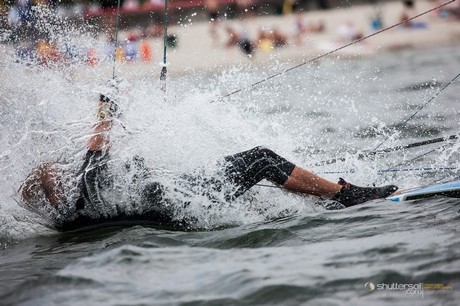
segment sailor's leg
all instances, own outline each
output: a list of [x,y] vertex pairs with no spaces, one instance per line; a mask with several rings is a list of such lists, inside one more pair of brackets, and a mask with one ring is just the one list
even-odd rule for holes
[[324,179],[302,168],[297,166],[270,150],[262,147],[256,147],[256,148],[233,155],[226,158],[228,165],[225,171],[226,176],[238,187],[233,197],[237,197],[259,182],[264,179],[283,186],[287,189],[297,192],[334,199],[346,206],[351,206],[365,202],[370,200],[389,196],[397,190],[396,186],[392,185],[374,188],[370,187],[360,187],[349,184],[342,180],[337,184]]

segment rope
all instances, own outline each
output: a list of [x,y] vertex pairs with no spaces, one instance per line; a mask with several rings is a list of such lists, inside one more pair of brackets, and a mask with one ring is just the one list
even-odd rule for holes
[[120,9],[120,0],[118,0],[117,7],[116,22],[115,41],[114,51],[113,62],[113,71],[112,78],[115,79],[115,75],[116,57],[116,51],[118,47],[118,39],[119,27]]
[[[455,171],[460,169],[460,168],[446,166],[444,167],[422,167],[416,168],[394,169],[383,169],[377,170],[377,174],[393,173],[402,172],[420,172],[441,171]],[[352,174],[357,172],[354,170],[350,170],[348,171],[328,171],[322,172],[319,174]]]
[[[460,138],[459,135],[451,135],[444,137],[431,139],[424,141],[412,143],[404,146],[397,146],[380,150],[376,150],[360,154],[358,156],[359,159],[377,155],[383,153],[388,153],[418,147],[426,145],[458,139]],[[332,164],[338,161],[345,161],[345,158],[337,158],[323,161],[322,161],[311,166],[317,167]]]
[[405,172],[424,171],[422,172],[431,171],[436,171],[455,170],[459,170],[460,168],[452,167],[423,167],[419,168],[415,168],[399,169],[388,169],[378,170],[378,173],[398,172]]
[[261,80],[251,84],[247,86],[233,91],[218,98],[218,100],[225,98],[240,92],[244,89],[248,89],[256,86],[267,81],[308,64],[315,61],[353,45],[368,39],[389,30],[420,17],[427,14],[456,1],[457,0],[451,0],[447,2],[437,6],[433,8],[408,19],[402,21],[393,25],[353,41],[345,45],[325,53],[314,58],[289,68],[285,70],[274,74]]
[[439,147],[431,150],[429,151],[416,156],[416,157],[409,159],[411,160],[404,161],[396,165],[396,167],[403,165],[409,162],[412,162],[416,160],[429,154],[437,151],[446,149],[448,145],[443,145]]
[[[427,171],[444,170],[459,170],[460,168],[454,167],[445,166],[443,167],[422,167],[414,168],[398,169],[392,168],[394,169],[389,169],[377,170],[377,173],[380,174],[392,172],[401,172],[420,171],[429,172]],[[416,160],[427,155],[440,150],[444,150],[449,145],[443,145],[439,147],[428,151],[414,157],[406,161],[399,163],[393,167],[398,167],[408,163]],[[345,174],[356,173],[356,170],[352,169],[348,171],[326,171],[318,174]]]
[[[460,77],[460,73],[459,72],[452,80],[447,83],[434,95],[424,104],[418,107],[416,111],[405,120],[402,124],[401,128],[405,127],[407,123],[413,119],[420,111],[430,103],[438,96],[448,87],[458,78]],[[394,135],[394,133],[392,133],[392,134],[386,137],[379,145],[375,147],[373,151],[375,151]]]

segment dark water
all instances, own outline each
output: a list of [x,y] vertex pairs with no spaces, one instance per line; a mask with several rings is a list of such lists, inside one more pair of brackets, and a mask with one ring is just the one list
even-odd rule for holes
[[[82,128],[91,124],[93,82],[64,80],[58,70],[31,71],[5,62],[4,69],[10,73],[9,82],[2,83],[2,139],[8,146],[2,149],[1,162],[2,178],[0,256],[0,304],[9,305],[263,305],[457,305],[460,298],[460,239],[458,234],[460,200],[440,197],[401,203],[378,200],[353,208],[334,211],[324,210],[322,200],[290,194],[272,188],[256,187],[257,208],[244,207],[237,203],[228,207],[212,207],[200,198],[185,212],[199,217],[201,230],[177,231],[146,226],[116,227],[69,233],[59,233],[47,228],[41,218],[17,206],[17,187],[35,163],[56,158],[78,163],[82,157],[86,131]],[[122,157],[138,152],[153,157],[151,163],[172,171],[187,171],[206,161],[263,143],[305,167],[329,158],[348,157],[345,162],[311,168],[332,181],[342,176],[357,184],[395,183],[404,188],[459,178],[459,143],[454,141],[363,160],[357,158],[354,153],[373,149],[390,135],[382,148],[459,133],[459,82],[454,83],[405,127],[400,123],[437,92],[440,86],[458,73],[460,57],[455,47],[379,54],[376,58],[341,61],[332,59],[303,69],[218,104],[207,103],[213,96],[260,78],[269,72],[262,70],[230,70],[213,77],[188,77],[172,81],[171,89],[177,98],[169,107],[139,103],[158,93],[147,80],[132,78],[125,124],[133,131],[128,137],[122,129],[114,131],[114,155]],[[367,282],[390,285],[396,283],[407,287],[400,290],[365,290]],[[408,285],[444,284],[446,290],[408,290]],[[66,97],[69,91],[84,102],[76,109]],[[29,103],[15,97],[19,90]],[[413,168],[429,167],[435,170],[419,171]],[[43,88],[44,81],[56,89]],[[399,170],[387,173],[385,169]]]
[[[65,303],[86,305],[89,301],[115,305],[168,304],[232,305],[237,304],[277,304],[296,305],[307,302],[318,305],[367,304],[432,304],[455,305],[458,300],[459,271],[458,266],[460,241],[457,236],[459,200],[432,199],[405,204],[391,205],[381,201],[350,210],[317,213],[306,216],[296,215],[265,223],[259,223],[220,230],[190,233],[165,231],[147,227],[114,228],[75,234],[56,234],[45,237],[35,237],[7,247],[2,253],[2,290],[9,293],[1,298],[5,304],[45,305]],[[453,286],[453,290],[436,292],[425,290],[424,295],[392,291],[367,293],[363,285],[370,281],[376,283],[443,283]]]

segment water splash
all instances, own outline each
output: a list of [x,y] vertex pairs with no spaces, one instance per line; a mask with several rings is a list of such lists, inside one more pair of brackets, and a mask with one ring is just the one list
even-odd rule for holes
[[[177,190],[177,179],[182,174],[201,169],[203,177],[214,177],[217,163],[224,156],[259,145],[270,147],[276,152],[301,165],[338,156],[347,156],[347,162],[313,170],[334,181],[342,171],[353,183],[360,184],[395,182],[414,185],[432,178],[413,173],[400,177],[393,174],[380,175],[377,170],[391,167],[411,158],[415,153],[405,152],[397,158],[386,156],[372,160],[362,160],[358,158],[360,151],[369,148],[394,130],[403,114],[394,115],[402,98],[391,90],[391,84],[380,86],[391,78],[379,70],[379,82],[375,81],[375,60],[352,63],[333,61],[309,68],[307,77],[299,71],[217,103],[209,103],[215,97],[259,79],[264,70],[256,67],[232,67],[216,76],[183,77],[169,82],[166,103],[158,81],[142,76],[125,79],[120,88],[120,105],[123,115],[112,131],[111,167],[115,175],[117,190],[111,195],[117,198],[118,205],[128,212],[140,208],[131,206],[132,200],[140,195],[138,186],[127,184],[138,173],[124,171],[126,162],[136,156],[142,156],[147,166],[153,170],[153,181],[157,181],[171,190],[169,196],[178,203],[184,202],[183,190]],[[58,65],[34,65],[16,60],[14,48],[1,45],[0,107],[3,149],[0,153],[1,184],[2,188],[0,216],[5,220],[3,236],[18,238],[19,231],[29,234],[47,232],[46,222],[17,222],[24,214],[36,219],[19,207],[17,189],[33,168],[42,163],[58,161],[74,174],[80,166],[86,150],[85,145],[94,123],[98,95],[106,89],[106,82],[110,75],[110,62],[91,68],[80,58]],[[291,214],[304,214],[317,209],[315,200],[282,192],[278,189],[257,187],[248,195],[257,198],[252,202],[246,198],[231,204],[217,206],[207,197],[195,196],[187,206],[178,205],[176,218],[186,217],[195,220],[198,227],[211,229],[221,226],[252,223]],[[95,47],[102,50],[105,46],[100,40],[94,39],[82,44],[82,37],[91,36],[92,28],[73,29],[72,25],[58,24],[53,21],[47,31],[50,38],[59,44],[74,44],[82,48]],[[416,162],[430,161],[431,165],[458,164],[458,144],[430,159],[422,159]],[[447,122],[442,124],[434,123],[437,127],[456,128],[455,116],[445,115]],[[408,136],[416,139],[422,130],[417,122],[415,133]],[[455,106],[444,109],[434,107],[434,111],[447,114]],[[278,72],[283,64],[275,64],[267,68]],[[68,190],[75,190],[75,180],[68,180]],[[123,66],[131,75],[135,75],[135,67]],[[388,145],[398,144],[398,133]],[[355,137],[364,130],[364,137]],[[437,121],[435,117],[426,119]]]

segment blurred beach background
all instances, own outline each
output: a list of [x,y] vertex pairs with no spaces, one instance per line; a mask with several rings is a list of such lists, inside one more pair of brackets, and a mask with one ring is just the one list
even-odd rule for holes
[[[161,184],[174,191],[174,179],[197,168],[211,174],[216,161],[226,155],[262,145],[334,182],[341,176],[355,184],[364,186],[395,184],[405,189],[458,179],[460,171],[460,144],[456,139],[367,158],[359,157],[382,144],[381,149],[459,134],[460,127],[459,82],[455,81],[429,104],[424,105],[460,72],[460,4],[459,0],[409,22],[404,20],[440,5],[444,1],[236,0],[168,0],[167,72],[166,94],[159,79],[163,54],[164,1],[160,0],[123,0],[117,28],[116,1],[60,1],[0,0],[0,279],[0,305],[457,305],[460,298],[460,276],[459,199],[440,197],[397,203],[379,199],[349,209],[327,210],[332,201],[289,193],[268,186],[255,186],[247,195],[253,202],[242,199],[220,207],[205,197],[197,197],[186,207],[177,207],[177,214],[196,220],[195,226],[181,231],[145,225],[120,226],[66,233],[57,232],[47,219],[23,208],[17,190],[32,169],[42,162],[58,161],[75,169],[81,167],[99,96],[113,75],[123,80],[120,86],[121,123],[113,127],[111,156],[115,171],[133,156],[143,156]],[[121,176],[112,199],[116,207],[128,211],[135,208],[125,201],[131,191]],[[403,24],[306,65],[301,64],[398,23]],[[346,159],[332,164],[320,163],[332,159]],[[179,201],[180,193],[171,192],[170,197]],[[407,125],[402,122],[420,110]],[[276,78],[252,85],[276,74]]]
[[[439,5],[442,1],[294,1],[221,0],[207,1],[170,1],[168,12],[169,25],[167,43],[169,51],[170,73],[177,74],[200,72],[214,72],[236,65],[266,65],[274,61],[291,61],[296,63],[335,49],[354,40],[370,34]],[[118,33],[117,51],[114,52],[117,1],[17,1],[3,2],[1,9],[3,17],[0,21],[4,30],[2,40],[15,46],[19,57],[26,61],[64,62],[76,58],[80,59],[92,67],[110,71],[113,55],[121,65],[117,66],[118,74],[129,76],[150,75],[163,59],[163,0],[144,1],[124,0],[121,4]],[[386,51],[456,44],[460,39],[458,3],[453,3],[431,13],[338,52],[336,56],[353,57],[374,55]],[[60,37],[58,27],[64,23],[84,30],[80,37]]]

